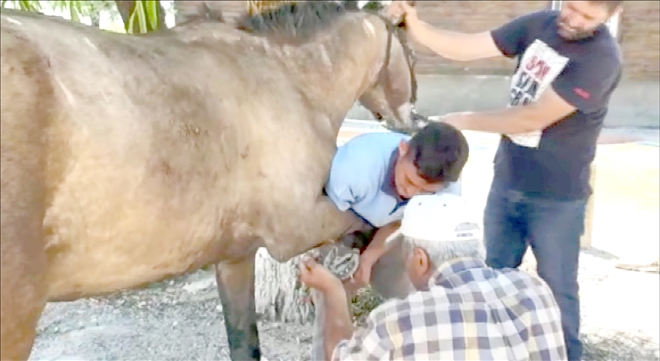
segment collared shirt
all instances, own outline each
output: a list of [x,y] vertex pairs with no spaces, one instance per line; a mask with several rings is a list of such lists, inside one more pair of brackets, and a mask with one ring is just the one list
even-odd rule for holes
[[[410,141],[410,136],[404,134],[392,132],[366,133],[353,138],[338,148],[332,162],[328,181],[325,186],[325,193],[341,211],[352,211],[375,227],[381,227],[392,222],[401,220],[407,200],[403,199],[397,194],[394,182],[394,165],[398,156],[398,148],[401,141]],[[444,191],[460,192],[458,183],[448,186]]]
[[491,269],[480,259],[465,258],[443,263],[430,278],[428,290],[416,292],[403,299],[390,300],[377,308],[370,314],[366,328],[357,330],[351,339],[341,341],[334,350],[332,357],[333,361],[401,360],[566,360],[566,353],[561,325],[560,311],[548,286],[539,278],[515,269]]

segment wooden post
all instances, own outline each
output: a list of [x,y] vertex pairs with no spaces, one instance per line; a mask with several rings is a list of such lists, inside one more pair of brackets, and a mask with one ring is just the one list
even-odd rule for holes
[[589,198],[587,202],[585,214],[584,225],[584,232],[580,240],[580,244],[581,248],[586,249],[591,247],[592,239],[592,235],[594,212],[595,189],[596,183],[596,163],[597,162],[593,161],[590,166],[590,173],[589,184],[592,190],[592,193]]

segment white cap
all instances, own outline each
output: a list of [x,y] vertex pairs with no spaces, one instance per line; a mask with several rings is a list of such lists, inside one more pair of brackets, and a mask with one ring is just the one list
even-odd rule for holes
[[461,196],[446,192],[440,192],[433,194],[425,194],[412,197],[406,206],[399,231],[403,236],[415,239],[433,242],[441,242],[477,240],[482,240],[481,230],[475,218],[475,209],[469,206]]

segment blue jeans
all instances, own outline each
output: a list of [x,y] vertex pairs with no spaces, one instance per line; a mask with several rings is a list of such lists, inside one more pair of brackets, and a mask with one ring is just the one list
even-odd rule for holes
[[579,338],[580,314],[578,275],[578,264],[580,248],[580,239],[584,229],[584,220],[587,199],[564,201],[535,197],[516,191],[499,189],[491,187],[484,215],[484,235],[487,254],[486,264],[494,268],[517,268],[521,263],[528,246],[530,246],[537,261],[537,273],[550,287],[560,308],[564,335],[569,360],[580,360],[582,352],[582,344]]

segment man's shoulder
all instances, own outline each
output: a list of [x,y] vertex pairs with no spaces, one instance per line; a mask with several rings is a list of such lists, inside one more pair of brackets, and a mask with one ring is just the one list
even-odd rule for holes
[[437,315],[453,313],[456,309],[469,310],[488,308],[490,305],[508,300],[504,303],[521,302],[528,304],[529,299],[539,309],[553,309],[557,308],[552,292],[548,285],[540,278],[522,270],[507,268],[503,269],[482,268],[462,271],[456,275],[465,282],[454,279],[449,283],[454,283],[454,288],[446,285],[437,285],[423,291],[415,291],[403,298],[390,300],[380,305],[371,312],[370,319],[374,326],[382,325],[403,320],[414,320],[426,323],[412,326],[427,326],[428,318],[417,316],[425,314],[432,310]]
[[546,27],[554,23],[559,15],[559,11],[547,9],[543,9],[526,14],[520,17],[525,20],[525,25],[528,35],[535,36],[540,33],[544,31]]
[[[415,315],[422,314],[429,310],[431,304],[429,301],[433,296],[431,292],[427,291],[415,291],[403,298],[396,298],[388,300],[378,306],[370,312],[369,319],[371,326],[376,328],[383,327],[388,324],[397,323],[402,320],[413,320],[425,322],[431,320],[423,317],[415,317]],[[441,312],[441,304],[437,304],[432,308],[437,312]],[[423,326],[418,324],[411,326],[416,327]]]
[[590,41],[585,43],[585,51],[579,53],[571,59],[573,65],[582,65],[586,67],[592,67],[601,68],[606,72],[613,72],[622,65],[623,59],[622,53],[618,42],[604,24],[597,35]]
[[495,283],[498,290],[497,293],[509,295],[521,302],[521,300],[535,300],[539,301],[537,306],[546,309],[556,307],[552,291],[546,282],[539,277],[523,270],[510,268],[504,268],[502,269],[492,269],[496,277]]
[[356,165],[362,168],[379,168],[383,166],[383,161],[388,162],[392,154],[397,148],[401,140],[408,140],[409,136],[403,134],[388,132],[380,132],[376,133],[368,133],[359,135],[351,139],[339,147],[333,159],[332,166],[332,170],[335,171],[348,168],[349,171]]
[[527,15],[531,18],[535,20],[550,20],[554,21],[559,15],[561,13],[557,10],[547,9],[542,9],[530,13]]
[[380,150],[382,146],[388,148],[392,146],[397,146],[401,140],[409,141],[410,136],[405,134],[393,132],[371,132],[367,133],[361,134],[352,138],[338,148],[338,150],[351,151],[357,148],[363,148],[366,150]]
[[[479,267],[462,270],[452,274],[446,281],[447,284],[439,285],[430,289],[434,294],[437,303],[451,303],[451,299],[461,298],[465,295],[470,295],[470,300],[476,290],[484,295],[483,302],[497,301],[502,297],[509,296],[518,297],[517,295],[525,294],[530,292],[541,297],[553,297],[550,288],[541,278],[523,270],[510,268],[497,269],[489,267]],[[498,295],[494,298],[490,298],[496,295]]]
[[523,270],[516,268],[502,268],[500,269],[491,269],[494,274],[509,279],[511,283],[515,284],[520,287],[543,287],[548,285],[544,282],[541,278]]

